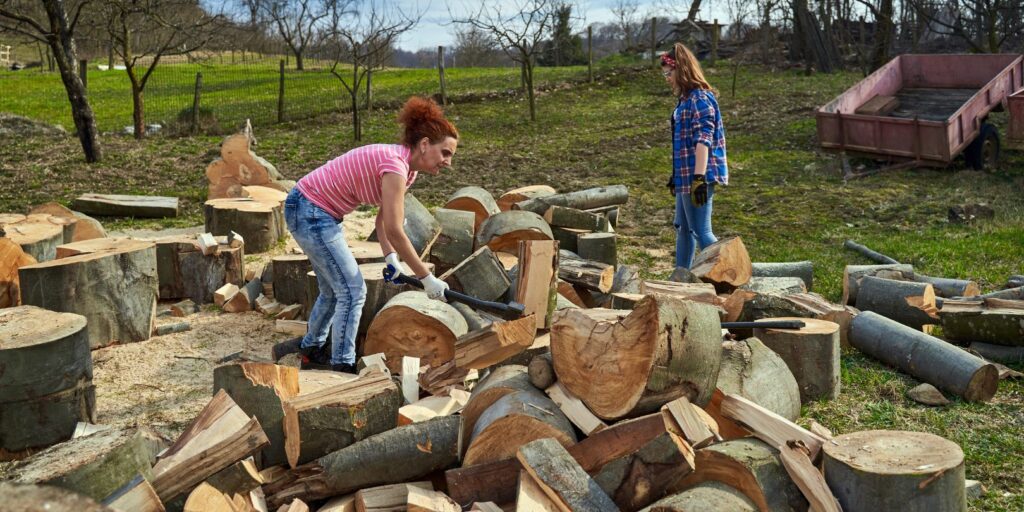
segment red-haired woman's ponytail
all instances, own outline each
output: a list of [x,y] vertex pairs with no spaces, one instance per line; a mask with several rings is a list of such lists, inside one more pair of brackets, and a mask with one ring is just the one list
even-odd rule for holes
[[458,139],[458,132],[454,125],[446,119],[440,106],[431,99],[415,96],[407,100],[398,116],[399,123],[403,125],[403,132],[402,141],[406,146],[413,147],[426,136],[433,144],[442,142],[447,137]]

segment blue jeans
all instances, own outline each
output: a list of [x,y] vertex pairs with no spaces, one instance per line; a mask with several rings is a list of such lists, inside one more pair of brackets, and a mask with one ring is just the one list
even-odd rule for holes
[[676,192],[676,200],[674,224],[677,233],[676,246],[676,267],[683,267],[689,269],[693,261],[697,243],[701,250],[716,242],[717,238],[713,235],[711,224],[714,183],[708,185],[708,196],[706,204],[702,207],[694,207],[690,199],[690,193]]
[[309,259],[318,281],[319,294],[309,314],[307,332],[300,345],[305,348],[322,346],[326,341],[329,327],[333,325],[332,338],[331,364],[355,364],[355,343],[362,309],[366,299],[367,289],[356,262],[348,247],[344,237],[342,225],[338,220],[303,196],[296,187],[292,189],[284,204],[284,215],[287,226],[292,235]]

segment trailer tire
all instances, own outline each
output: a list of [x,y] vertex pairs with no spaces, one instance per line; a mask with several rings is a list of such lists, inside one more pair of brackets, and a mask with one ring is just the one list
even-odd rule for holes
[[983,170],[993,168],[998,164],[1000,156],[1001,145],[997,128],[993,125],[988,123],[983,123],[977,137],[968,146],[964,151],[964,155],[967,165],[972,168],[978,170]]

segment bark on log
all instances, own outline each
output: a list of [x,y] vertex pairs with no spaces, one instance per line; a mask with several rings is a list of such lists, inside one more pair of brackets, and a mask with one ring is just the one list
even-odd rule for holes
[[600,487],[615,503],[621,510],[638,510],[665,496],[671,487],[694,469],[694,451],[687,442],[673,433],[666,431],[649,441],[633,452],[609,462],[593,475],[593,479]]
[[571,252],[564,250],[559,250],[559,267],[558,278],[573,284],[581,286],[587,289],[606,293],[610,291],[614,282],[614,267],[605,263],[586,260]]
[[522,446],[516,455],[528,476],[538,483],[545,493],[556,505],[561,510],[566,512],[579,511],[610,512],[620,510],[603,489],[580,467],[563,446],[553,439],[542,438]]
[[452,290],[461,292],[476,298],[489,301],[493,301],[503,297],[510,288],[511,282],[503,266],[489,247],[483,246],[466,259],[440,276],[439,278],[449,284]]
[[509,394],[497,400],[478,417],[474,425],[463,460],[463,465],[468,466],[514,458],[517,449],[529,442],[551,436],[566,447],[575,444],[577,439],[571,424],[556,404],[538,390],[530,389]]
[[709,283],[681,283],[669,281],[643,280],[641,283],[641,289],[640,293],[644,295],[659,294],[675,297],[680,299],[704,303],[714,306],[717,308],[724,305],[724,301],[716,295],[714,286]]
[[533,212],[542,215],[550,206],[559,206],[583,210],[596,208],[604,206],[625,204],[628,200],[628,188],[624,185],[615,185],[607,187],[599,187],[573,192],[528,199],[514,204],[513,209]]
[[1024,286],[1019,286],[970,297],[956,297],[953,299],[967,299],[975,301],[983,301],[986,299],[1024,300]]
[[[944,337],[961,342],[982,342],[1010,346],[1024,347],[1024,302],[1016,301],[997,302],[1001,299],[988,299],[986,303],[979,304],[972,301],[945,301],[939,313]],[[1000,307],[1013,305],[1018,307]]]
[[617,257],[616,238],[616,234],[612,233],[590,233],[579,235],[577,243],[579,256],[584,259],[601,262],[615,267],[618,262]]
[[555,313],[552,329],[551,351],[555,369],[561,383],[572,393],[580,398],[600,418],[612,420],[654,412],[667,402],[682,396],[699,405],[707,404],[718,376],[721,354],[721,329],[717,311],[706,305],[663,296],[649,296],[640,301],[632,312],[613,310],[562,310]]
[[400,426],[362,440],[300,467],[292,472],[298,477],[293,483],[270,496],[268,502],[275,508],[296,498],[308,501],[352,492],[366,487],[410,481],[453,466],[458,462],[458,444],[460,416],[446,416],[423,422]]
[[1004,364],[1019,364],[1024,363],[1024,346],[1018,347],[1010,347],[978,342],[969,344],[968,351],[975,353],[988,360]]
[[724,393],[739,395],[791,421],[795,421],[800,415],[800,393],[797,381],[783,359],[754,336],[741,341],[727,341],[722,344],[722,362],[716,386]]
[[372,372],[366,375],[351,381],[320,389],[283,400],[284,421],[283,430],[288,464],[294,468],[374,435],[396,427],[398,414],[402,399],[398,388],[385,372]]
[[[281,304],[302,304],[307,301],[308,273],[313,270],[307,255],[281,255],[272,258],[273,272],[273,285],[274,299]],[[304,313],[307,317],[310,311],[306,309]]]
[[803,512],[808,510],[808,503],[794,483],[789,478],[780,460],[779,451],[762,441],[755,439],[739,439],[716,444],[696,451],[695,461],[696,469],[676,485],[676,490],[684,490],[709,481],[717,481],[734,488],[754,502],[760,512],[777,512],[788,511]]
[[470,257],[473,252],[475,229],[475,217],[472,212],[442,208],[435,210],[434,214],[441,227],[441,232],[430,250],[429,261],[435,265],[438,272],[444,272],[456,266],[464,260]]
[[216,489],[230,496],[237,493],[246,493],[261,486],[265,482],[261,476],[253,457],[249,457],[238,462],[216,473],[205,481]]
[[608,232],[608,220],[603,216],[572,208],[568,208],[559,206],[552,206],[543,213],[544,220],[553,227],[568,228],[590,232]]
[[[360,273],[367,288],[367,294],[360,318],[359,335],[364,336],[368,330],[371,324],[383,307],[392,299],[399,294],[406,291],[412,291],[416,289],[409,286],[399,286],[385,282],[383,276],[383,271],[386,266],[384,262],[378,263],[364,263],[359,265]],[[306,288],[310,295],[307,299],[311,309],[319,292],[319,286],[316,282],[315,272]],[[412,273],[407,264],[402,263],[403,272],[407,275]],[[432,265],[428,263],[428,269]]]
[[857,308],[863,311],[871,311],[920,331],[926,325],[939,323],[938,311],[934,290],[930,284],[892,280],[871,276],[866,276],[860,280],[856,303]]
[[917,282],[931,284],[935,292],[936,296],[945,298],[978,296],[980,293],[980,288],[975,281],[959,279],[939,277],[933,277],[915,273],[912,279]]
[[578,249],[578,238],[581,234],[585,234],[586,231],[568,228],[552,227],[551,229],[554,240],[558,241],[560,249],[567,250],[575,253]]
[[557,193],[555,189],[547,185],[531,185],[510,190],[501,195],[496,203],[501,211],[507,211],[513,208],[514,204],[530,199],[551,196]]
[[117,511],[100,504],[95,500],[72,491],[53,486],[31,485],[23,485],[5,482],[0,482],[0,502],[11,511],[28,512],[117,512]]
[[430,299],[421,291],[410,291],[400,293],[389,301],[376,316],[369,327],[364,345],[364,354],[384,353],[389,371],[400,373],[402,356],[420,357],[422,364],[437,367],[453,358],[455,341],[468,332],[468,326],[459,312],[446,303]]
[[866,276],[878,276],[890,279],[899,279],[904,280],[906,276],[913,274],[913,268],[910,264],[897,264],[871,265],[848,265],[844,268],[843,281],[843,295],[841,304],[855,305],[859,289],[860,280]]
[[899,264],[898,261],[890,257],[872,250],[863,245],[857,243],[852,240],[846,240],[844,243],[844,247],[854,251],[881,265]]
[[535,213],[511,210],[493,215],[480,225],[476,232],[475,247],[479,248],[486,245],[496,252],[502,252],[517,253],[519,241],[530,240],[553,240],[551,229],[541,216]]
[[274,182],[283,178],[273,165],[250,150],[253,139],[248,132],[244,132],[227,136],[220,146],[221,157],[213,161],[206,169],[206,175],[209,181],[208,199],[243,197],[244,193],[243,187],[247,185],[266,185],[278,188]]
[[[528,374],[525,367],[520,365],[505,365],[497,368],[477,383],[468,402],[462,412],[462,438],[468,440],[474,429],[478,418],[495,402],[506,395],[519,391],[537,391],[530,382]],[[465,450],[468,446],[468,442],[462,449]]]
[[69,388],[44,396],[1,403],[3,410],[0,416],[0,461],[21,459],[42,448],[67,439],[73,434],[78,422],[95,422],[95,389],[90,379],[83,378]]
[[36,454],[19,465],[13,483],[28,484],[53,485],[73,491],[97,500],[102,500],[138,474],[150,479],[153,460],[162,443],[156,435],[148,430],[131,428],[109,428],[59,444]]
[[514,301],[524,305],[524,314],[534,314],[536,329],[545,329],[550,327],[551,318],[557,302],[557,276],[559,269],[559,258],[558,241],[525,241],[519,244],[518,256],[519,266],[518,278],[513,293]]
[[140,475],[137,476],[109,496],[104,499],[102,503],[119,512],[165,512],[165,508],[150,483]]
[[247,198],[237,198],[235,199],[210,199],[204,204],[205,231],[220,236],[227,236],[233,231],[239,233],[245,241],[245,249],[246,254],[267,252],[285,238],[287,231],[283,216],[283,208],[279,205],[265,203]]
[[[849,347],[849,324],[859,311],[851,306],[836,304],[828,301],[818,294],[809,292],[789,295],[785,296],[786,300],[800,307],[806,311],[807,317],[834,322],[840,326],[840,342],[842,347]],[[796,316],[806,316],[802,313]]]
[[539,389],[546,389],[553,385],[556,381],[557,377],[554,371],[553,364],[550,351],[533,357],[527,366],[530,383]]
[[874,430],[857,432],[838,436],[824,447],[823,468],[826,480],[843,509],[848,512],[894,510],[911,512],[938,511],[966,511],[964,454],[957,444],[932,434],[916,432]]
[[851,323],[851,344],[861,351],[922,381],[971,401],[989,401],[998,388],[998,369],[979,358],[943,341],[903,325],[872,312],[862,312]]
[[692,273],[702,280],[714,284],[716,288],[725,291],[742,285],[748,282],[752,274],[752,267],[748,252],[739,236],[725,238],[716,242],[700,251],[694,259],[690,269]]
[[537,322],[532,314],[519,319],[502,322],[496,322],[481,330],[469,332],[458,339],[455,344],[453,358],[457,366],[463,368],[480,370],[499,363],[529,348],[534,342],[537,329]]
[[177,217],[179,208],[179,202],[177,197],[132,195],[85,194],[75,199],[72,203],[72,209],[88,215],[146,218],[156,218]]
[[203,255],[194,238],[189,236],[174,236],[156,240],[156,252],[159,295],[160,299],[176,299],[187,298],[198,304],[213,303],[213,293],[226,284],[230,283],[240,286],[244,285],[244,253],[242,248],[231,248],[227,246],[218,246],[218,250],[212,255],[208,256]]
[[50,261],[56,258],[56,247],[65,243],[64,237],[65,227],[63,223],[51,222],[51,219],[62,220],[46,214],[38,214],[27,216],[16,214],[1,214],[0,219],[0,229],[5,233],[4,237],[19,245],[24,252],[40,262]]
[[283,464],[286,460],[282,402],[299,394],[298,369],[269,363],[251,362],[244,362],[217,366],[213,372],[213,393],[223,389],[246,415],[255,417],[269,440],[269,445],[262,449],[262,465],[267,466]]
[[763,293],[782,295],[808,292],[806,286],[803,280],[797,277],[760,277],[752,276],[748,282],[740,287],[740,289]]
[[405,193],[404,208],[405,217],[403,227],[405,233],[409,239],[421,260],[426,260],[431,248],[441,233],[441,225],[421,202],[413,194]]
[[20,246],[6,237],[0,237],[0,308],[5,308],[21,305],[21,294],[19,274],[19,268],[37,263],[36,259],[24,252]]
[[468,211],[474,213],[475,218],[473,226],[474,232],[478,229],[482,222],[492,215],[499,213],[501,211],[498,206],[493,197],[488,191],[480,187],[472,186],[467,186],[456,190],[448,199],[444,207],[445,209]]
[[717,481],[706,481],[679,493],[662,499],[641,511],[642,512],[703,512],[707,511],[726,512],[754,512],[758,510],[756,504],[735,488]]
[[487,319],[467,305],[456,302],[450,303],[463,317],[467,321],[468,333],[486,328],[493,323],[491,320]]
[[[754,335],[767,347],[779,355],[788,367],[799,386],[800,402],[805,403],[821,399],[834,399],[840,394],[840,361],[841,349],[839,339],[839,326],[832,322],[807,318],[783,317],[773,320],[802,320],[806,326],[797,330],[754,328]],[[792,421],[796,417],[786,417]]]
[[155,245],[151,242],[125,240],[114,250],[76,256],[23,267],[19,269],[23,303],[55,311],[77,313],[86,317],[91,348],[103,347],[115,341],[126,342],[142,341],[150,337],[154,323],[158,281],[156,268]]
[[813,262],[806,260],[794,262],[752,262],[752,277],[796,277],[801,279],[804,283],[806,287],[806,291],[811,291],[813,286]]
[[[258,298],[261,294],[263,289],[262,282],[259,278],[254,278],[244,286],[240,288],[232,295],[226,298],[226,300],[221,306],[224,311],[232,313],[250,311],[254,309]],[[298,308],[295,317],[301,312],[301,305],[288,306]]]

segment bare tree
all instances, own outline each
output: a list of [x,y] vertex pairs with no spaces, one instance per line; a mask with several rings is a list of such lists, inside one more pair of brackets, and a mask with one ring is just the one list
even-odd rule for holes
[[[1024,2],[1020,0],[950,0],[946,2],[932,2],[925,0],[908,0],[920,16],[928,21],[930,28],[941,35],[949,36],[962,40],[973,52],[999,53],[1008,39],[1019,36],[1024,27]],[[876,12],[878,11],[862,0],[858,0]]]
[[338,5],[348,5],[347,0],[251,0],[259,2],[263,13],[276,29],[279,35],[291,50],[295,57],[297,70],[304,70],[303,58],[307,50],[323,32],[319,25],[333,14],[339,12]]
[[873,70],[882,67],[888,60],[893,41],[895,29],[893,18],[894,10],[893,0],[880,0],[875,1],[856,0],[871,11],[875,19],[875,27],[874,40],[870,60],[870,69]]
[[29,0],[0,0],[0,32],[11,32],[38,42],[47,46],[55,59],[71,108],[74,123],[87,162],[98,162],[102,156],[94,114],[88,101],[84,85],[80,79],[78,57],[74,34],[83,11],[90,2],[86,0],[67,2],[59,0],[44,0],[40,2]]
[[479,67],[493,64],[495,60],[495,53],[499,50],[493,35],[473,26],[463,29],[456,30],[456,42],[454,53],[460,66],[471,67]]
[[383,66],[390,58],[397,39],[419,22],[420,14],[405,14],[394,4],[386,1],[365,0],[357,4],[344,4],[336,2],[331,8],[328,17],[330,21],[325,43],[333,55],[331,73],[339,80],[351,100],[354,140],[361,140],[362,132],[358,96],[367,71]]
[[490,33],[507,56],[522,66],[529,100],[530,121],[536,120],[536,108],[534,82],[535,57],[542,50],[541,43],[554,21],[557,4],[554,0],[513,0],[508,2],[484,2],[477,11],[464,18],[452,16],[454,22],[469,25]]
[[612,8],[612,13],[615,18],[614,24],[619,30],[622,40],[622,50],[627,52],[635,49],[639,46],[637,43],[637,37],[642,29],[643,21],[643,17],[640,13],[639,8],[639,0],[616,0],[615,4]]

